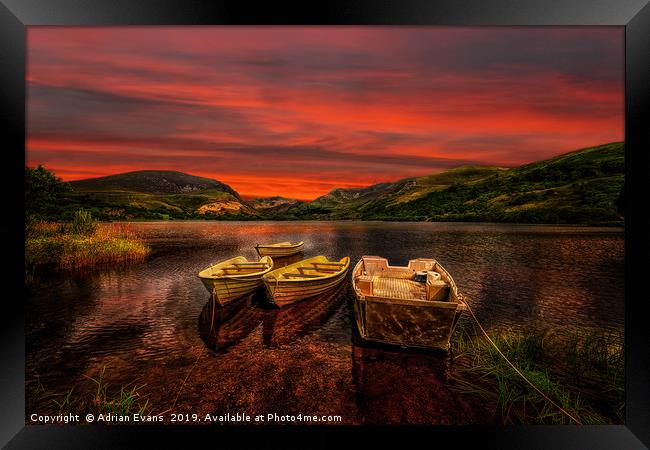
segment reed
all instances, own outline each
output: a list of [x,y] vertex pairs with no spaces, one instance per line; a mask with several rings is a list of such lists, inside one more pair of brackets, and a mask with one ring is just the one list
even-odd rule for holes
[[[617,383],[622,383],[622,351],[592,336],[575,340],[572,346],[549,334],[530,333],[525,334],[509,331],[489,336],[508,358],[537,388],[584,424],[600,424],[623,423],[624,395],[603,395],[603,390],[612,389],[619,394],[624,392]],[[455,346],[457,369],[452,378],[452,388],[461,394],[475,397],[494,412],[496,419],[503,424],[537,423],[544,424],[567,424],[573,421],[530,386],[511,368],[486,339],[461,332]],[[588,374],[594,374],[593,384],[602,388],[597,391],[577,387],[576,383],[583,385]]]
[[88,216],[82,215],[81,219],[68,224],[63,223],[41,222],[30,224],[26,231],[25,251],[26,275],[33,276],[36,267],[48,265],[63,269],[74,269],[101,264],[110,264],[137,262],[142,261],[148,255],[150,250],[140,235],[134,231],[129,224],[115,223],[93,223],[88,221]]
[[51,400],[59,409],[59,413],[73,412],[80,414],[94,413],[99,414],[113,414],[117,416],[130,416],[134,414],[144,415],[150,412],[151,408],[148,400],[141,393],[141,389],[146,385],[132,385],[122,386],[118,391],[109,391],[109,386],[105,379],[106,367],[104,366],[95,377],[85,377],[94,385],[94,389],[80,390],[76,396],[73,395],[75,387],[71,388],[60,400],[56,399]]

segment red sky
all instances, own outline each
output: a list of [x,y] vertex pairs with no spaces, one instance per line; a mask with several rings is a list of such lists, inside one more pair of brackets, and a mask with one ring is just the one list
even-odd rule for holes
[[580,148],[624,139],[623,27],[528,27],[524,28],[368,27],[28,27],[27,165],[42,164],[67,181],[143,169],[176,170],[224,181],[245,197],[275,195],[310,200],[337,187],[355,187],[437,172],[465,164],[515,166]]

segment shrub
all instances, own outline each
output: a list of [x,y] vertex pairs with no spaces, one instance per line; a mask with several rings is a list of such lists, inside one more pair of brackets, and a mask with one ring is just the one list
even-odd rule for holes
[[70,225],[70,232],[78,235],[89,236],[94,234],[97,228],[97,221],[92,217],[91,213],[82,209],[75,211],[73,217],[72,221]]

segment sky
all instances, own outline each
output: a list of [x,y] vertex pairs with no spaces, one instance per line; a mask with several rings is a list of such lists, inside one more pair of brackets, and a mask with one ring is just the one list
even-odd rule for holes
[[624,27],[260,27],[193,26],[189,27],[27,27],[27,166],[42,164],[66,181],[138,170],[175,170],[222,181],[246,197],[281,196],[309,201],[336,188],[357,187],[435,173],[468,164],[512,167],[581,148],[624,140]]

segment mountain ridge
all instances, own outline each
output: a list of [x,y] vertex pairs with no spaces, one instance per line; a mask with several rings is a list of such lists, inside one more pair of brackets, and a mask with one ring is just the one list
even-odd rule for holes
[[255,219],[285,220],[290,219],[341,220],[408,220],[517,222],[538,223],[622,223],[624,219],[624,142],[617,142],[575,150],[547,159],[511,168],[471,165],[458,167],[439,173],[374,184],[359,188],[336,188],[312,201],[304,201],[278,196],[243,199],[233,188],[217,180],[199,177],[176,171],[138,171],[70,182],[75,191],[67,200],[67,209],[80,206],[91,208],[94,215],[104,219],[172,218],[177,219],[217,218],[242,220]]

